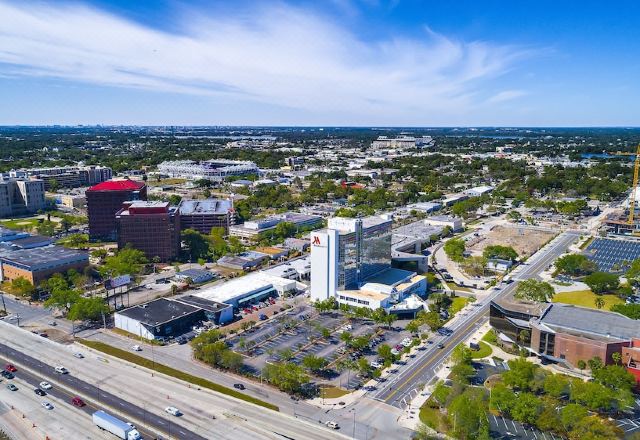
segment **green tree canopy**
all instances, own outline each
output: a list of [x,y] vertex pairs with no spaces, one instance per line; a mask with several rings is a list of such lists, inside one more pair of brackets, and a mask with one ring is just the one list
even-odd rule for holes
[[614,292],[619,286],[619,279],[618,275],[613,274],[605,272],[595,272],[585,277],[584,281],[591,289],[594,293],[598,294],[610,292]]
[[514,261],[518,256],[517,252],[512,247],[508,246],[495,245],[491,245],[486,247],[483,252],[483,256],[488,259],[495,259],[493,258]]
[[518,298],[538,302],[548,302],[554,296],[554,289],[549,283],[531,278],[520,282],[517,287],[514,296]]
[[556,260],[555,265],[557,272],[567,275],[574,276],[578,276],[587,275],[597,271],[597,264],[585,256],[580,254],[571,254],[560,257]]
[[459,262],[463,260],[466,247],[465,240],[453,238],[447,241],[446,241],[443,248],[446,254],[452,261]]

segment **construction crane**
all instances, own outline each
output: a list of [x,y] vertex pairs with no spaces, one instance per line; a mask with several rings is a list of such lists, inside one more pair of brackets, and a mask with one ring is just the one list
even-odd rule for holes
[[630,153],[618,152],[613,154],[618,155],[622,155],[635,156],[634,168],[632,189],[629,198],[629,214],[626,222],[629,226],[633,227],[635,214],[636,198],[636,193],[638,185],[640,165],[640,144],[637,145],[636,153]]

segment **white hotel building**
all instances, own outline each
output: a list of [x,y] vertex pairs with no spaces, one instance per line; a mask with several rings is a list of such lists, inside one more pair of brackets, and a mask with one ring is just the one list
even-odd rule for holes
[[426,278],[414,272],[391,268],[391,252],[392,220],[389,216],[374,217],[359,219],[337,217],[329,219],[327,229],[311,232],[311,297],[312,301],[323,300],[333,297],[340,303],[358,307],[367,307],[372,309],[383,308],[388,309],[400,303],[413,294],[423,295],[426,291]]

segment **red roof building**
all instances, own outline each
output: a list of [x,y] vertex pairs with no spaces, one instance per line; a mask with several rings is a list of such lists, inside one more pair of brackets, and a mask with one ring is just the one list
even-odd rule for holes
[[123,180],[111,180],[100,183],[89,188],[86,192],[87,207],[89,224],[89,234],[91,239],[96,239],[114,241],[117,239],[117,235],[115,215],[122,207],[124,202],[130,201],[143,200],[147,200],[147,188],[144,182],[125,179]]

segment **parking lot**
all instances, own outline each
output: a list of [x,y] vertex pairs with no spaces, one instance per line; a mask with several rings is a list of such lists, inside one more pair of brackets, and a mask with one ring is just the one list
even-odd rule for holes
[[560,440],[563,438],[550,433],[546,433],[538,430],[532,427],[526,427],[520,423],[506,418],[490,414],[488,418],[490,427],[490,434],[492,439],[537,440]]
[[634,415],[621,419],[615,421],[616,425],[625,432],[625,435],[630,435],[636,432],[640,432],[640,399],[636,399],[635,405],[632,410]]
[[[401,327],[389,329],[379,327],[367,320],[349,320],[339,312],[319,314],[310,305],[300,305],[230,339],[233,349],[245,356],[245,364],[252,373],[258,377],[266,364],[285,360],[298,364],[309,354],[328,360],[328,374],[322,377],[322,381],[344,388],[353,389],[362,386],[364,380],[352,369],[340,371],[335,367],[340,359],[349,359],[356,361],[363,356],[370,364],[378,359],[377,348],[382,342],[393,347],[409,336]],[[356,353],[347,349],[346,344],[341,339],[341,333],[347,332],[354,338],[365,335],[372,335],[371,347]]]

